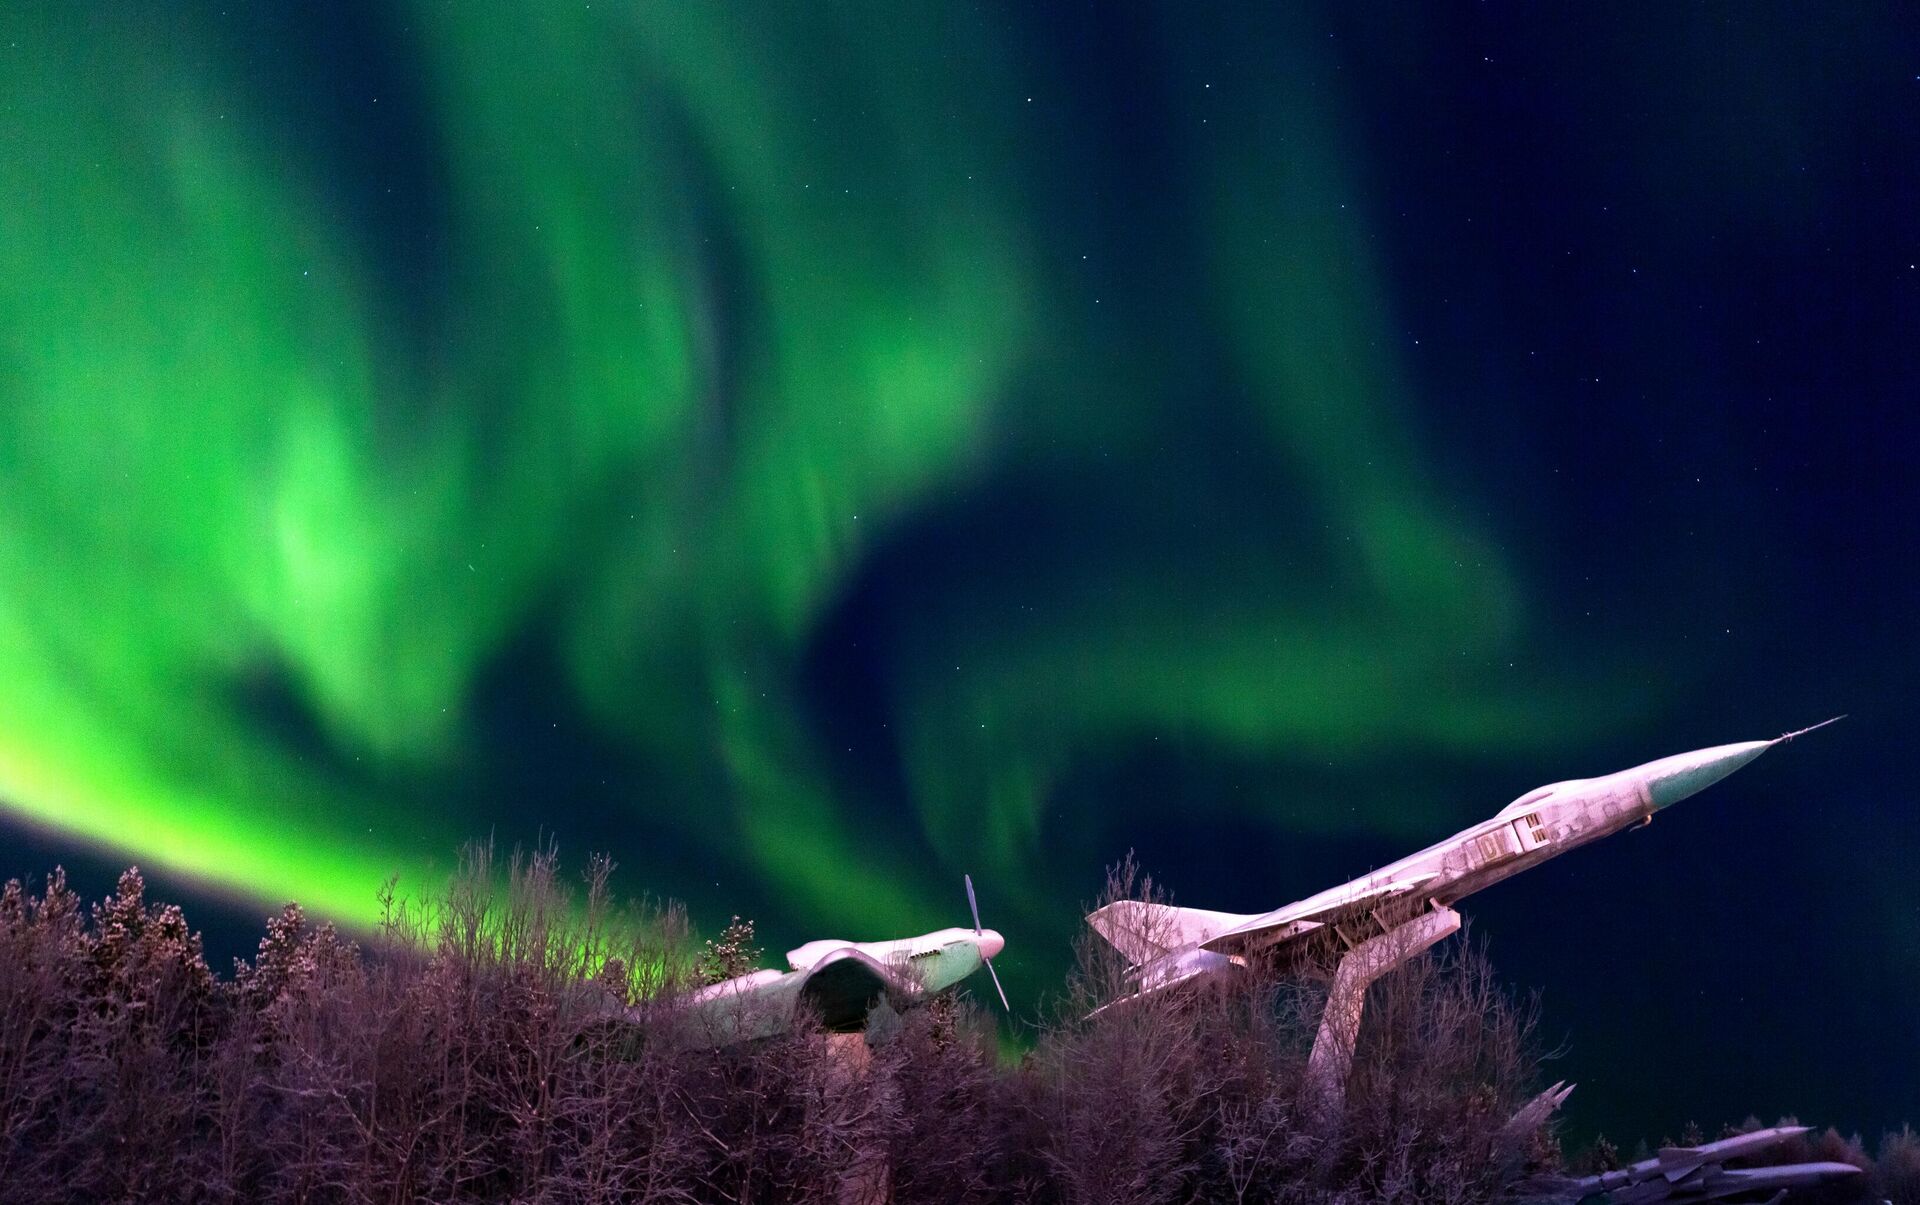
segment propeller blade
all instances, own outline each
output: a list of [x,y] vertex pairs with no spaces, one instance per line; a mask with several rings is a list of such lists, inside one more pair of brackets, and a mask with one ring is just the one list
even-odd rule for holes
[[[974,924],[975,936],[980,936],[983,932],[975,891],[969,874],[963,874],[963,880]],[[989,973],[1005,1011],[1011,1013],[1010,1005],[990,959],[983,954],[982,961]]]
[[1011,1010],[1007,998],[994,970],[991,960],[983,957],[983,961],[995,986],[1003,1005],[1003,1010],[1010,1014]]
[[[983,930],[975,892],[971,879],[970,874],[963,874],[963,880],[974,924],[975,936],[981,935]],[[983,954],[982,961],[989,973],[1005,1011],[1011,1013],[1010,1005],[990,959]]]

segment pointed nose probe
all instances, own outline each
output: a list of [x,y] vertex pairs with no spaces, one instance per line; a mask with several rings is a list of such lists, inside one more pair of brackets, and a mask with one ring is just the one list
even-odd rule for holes
[[1743,742],[1707,748],[1662,759],[1643,768],[1647,774],[1646,787],[1655,809],[1664,808],[1701,791],[1749,764],[1769,748],[1835,722],[1842,717],[1835,718],[1770,740]]

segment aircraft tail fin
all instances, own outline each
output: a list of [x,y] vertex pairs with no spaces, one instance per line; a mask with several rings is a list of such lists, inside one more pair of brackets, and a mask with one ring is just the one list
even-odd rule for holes
[[1185,946],[1194,945],[1256,917],[1126,900],[1104,906],[1087,917],[1088,924],[1133,963],[1138,965]]

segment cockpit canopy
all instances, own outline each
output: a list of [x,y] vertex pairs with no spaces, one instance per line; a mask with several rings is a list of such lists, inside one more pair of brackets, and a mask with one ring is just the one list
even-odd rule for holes
[[1542,805],[1564,789],[1581,785],[1590,780],[1566,780],[1533,789],[1510,803],[1497,814],[1496,818],[1506,818],[1524,813]]

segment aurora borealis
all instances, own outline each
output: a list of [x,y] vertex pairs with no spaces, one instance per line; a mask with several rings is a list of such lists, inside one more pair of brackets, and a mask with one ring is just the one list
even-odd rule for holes
[[1012,5],[394,4],[339,5],[9,5],[0,29],[0,838],[47,848],[131,861],[256,909],[285,897],[363,921],[389,872],[420,880],[474,835],[612,851],[625,883],[687,898],[703,921],[750,912],[776,940],[887,935],[959,923],[963,869],[1010,946],[1001,965],[1029,1006],[1056,970],[1102,866],[1132,848],[1194,906],[1262,909],[1328,885],[1490,812],[1530,785],[1856,713],[1620,848],[1580,855],[1471,907],[1504,972],[1542,990],[1594,1110],[1655,1128],[1755,1109],[1868,1128],[1920,1117],[1915,806],[1903,775],[1914,675],[1920,56],[1910,17],[1724,5],[1587,10]]

